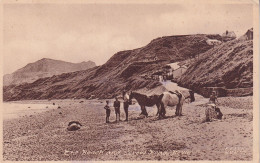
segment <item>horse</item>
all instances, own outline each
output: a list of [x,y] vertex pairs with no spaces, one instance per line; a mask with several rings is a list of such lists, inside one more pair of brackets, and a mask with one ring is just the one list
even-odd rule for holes
[[156,95],[148,96],[135,92],[131,92],[129,96],[129,100],[131,101],[134,97],[136,99],[141,108],[141,114],[139,115],[146,115],[144,116],[148,117],[148,114],[145,107],[147,107],[145,106],[151,107],[155,105],[157,106],[158,110],[156,115],[160,114],[159,113],[160,104],[161,98],[160,100],[159,95]]
[[162,93],[159,97],[160,101],[159,114],[158,118],[165,117],[166,111],[166,107],[168,106],[172,106],[170,107],[176,106],[176,110],[175,115],[180,116],[182,115],[182,107],[185,100],[185,96],[180,92],[179,91],[177,92],[166,92]]

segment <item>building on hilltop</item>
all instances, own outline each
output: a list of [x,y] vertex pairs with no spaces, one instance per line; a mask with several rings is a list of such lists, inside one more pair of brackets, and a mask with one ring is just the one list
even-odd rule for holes
[[164,71],[163,76],[164,80],[169,80],[173,79],[173,70],[171,66],[169,65],[167,65],[163,67],[163,73]]
[[246,35],[246,40],[253,40],[253,28],[252,28],[248,30],[245,35]]
[[225,41],[230,41],[236,39],[236,33],[235,35],[234,31],[230,31],[226,30],[227,31],[223,33],[222,36],[222,41],[227,42]]
[[249,29],[248,29],[246,33],[239,38],[239,40],[253,40],[253,28]]
[[162,81],[163,76],[163,72],[161,71],[159,71],[152,74],[152,79]]
[[175,63],[166,64],[172,68],[172,70],[175,70],[179,68],[180,67],[179,64],[181,62],[173,62]]

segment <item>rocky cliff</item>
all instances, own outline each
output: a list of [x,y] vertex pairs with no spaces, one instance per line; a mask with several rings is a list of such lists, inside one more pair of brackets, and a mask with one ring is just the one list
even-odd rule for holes
[[233,40],[214,47],[206,52],[201,54],[202,57],[191,62],[187,70],[183,75],[178,81],[178,84],[187,87],[191,88],[212,87],[222,87],[227,89],[240,88],[244,88],[253,87],[253,40],[243,39],[239,39],[237,40]]

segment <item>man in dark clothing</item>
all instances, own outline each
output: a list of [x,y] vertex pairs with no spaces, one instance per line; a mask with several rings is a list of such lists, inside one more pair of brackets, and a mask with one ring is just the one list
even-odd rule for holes
[[129,103],[128,102],[124,102],[124,109],[126,116],[125,122],[126,121],[128,121],[128,111]]
[[126,115],[126,117],[125,121],[128,121],[128,114],[129,102],[129,98],[128,94],[124,91],[123,92],[123,96],[124,104],[123,102],[124,106],[124,110]]
[[116,122],[117,120],[117,114],[119,118],[118,118],[120,122],[120,100],[119,102],[117,97],[115,97],[116,102],[115,100],[114,103],[114,105],[116,117]]
[[106,101],[106,104],[104,108],[106,111],[106,123],[109,123],[110,109],[109,105],[109,101]]
[[190,102],[194,102],[195,101],[194,92],[191,90],[189,90],[190,96]]

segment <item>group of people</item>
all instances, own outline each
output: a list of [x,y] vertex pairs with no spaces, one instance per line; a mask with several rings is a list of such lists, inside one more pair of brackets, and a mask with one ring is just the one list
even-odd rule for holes
[[[209,98],[209,106],[210,104],[211,108],[206,109],[206,121],[211,121],[211,119],[222,119],[223,114],[222,113],[218,107],[216,106],[216,102],[218,102],[216,92],[214,91],[213,90]],[[128,94],[127,95],[126,91],[123,91],[123,106],[126,118],[125,121],[128,121],[128,110],[130,102]],[[119,122],[120,120],[120,100],[119,102],[117,95],[113,104],[113,106],[115,111],[116,117],[116,122]],[[104,108],[106,111],[106,123],[109,123],[109,119],[111,111],[111,108],[109,104],[109,103],[108,99]],[[191,98],[191,102],[195,101],[194,94]]]
[[[126,93],[127,92],[123,91],[123,97],[124,103],[123,101],[123,106],[125,113],[126,117],[125,121],[128,121],[128,110],[130,102],[129,97]],[[119,101],[117,96],[116,95],[115,100],[113,106],[115,111],[116,117],[116,122],[120,121],[120,101]],[[106,123],[109,123],[109,119],[111,111],[109,104],[109,102],[107,99],[106,104],[104,108],[106,111]]]

